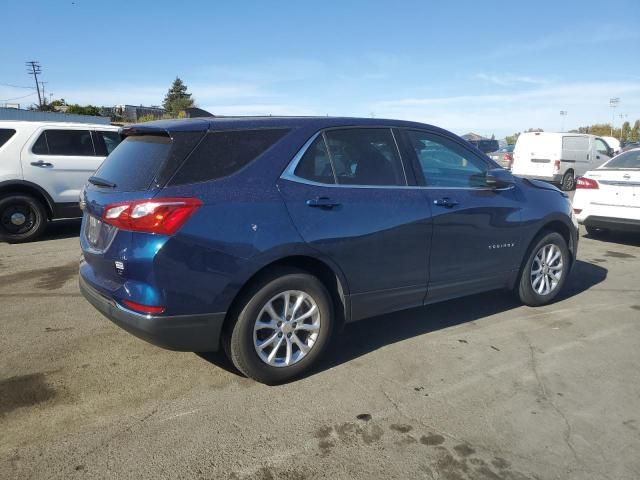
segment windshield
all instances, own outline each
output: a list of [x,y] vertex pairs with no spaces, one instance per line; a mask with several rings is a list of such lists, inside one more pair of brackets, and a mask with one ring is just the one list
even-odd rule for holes
[[619,155],[601,167],[605,169],[640,169],[640,149],[636,149],[625,152]]

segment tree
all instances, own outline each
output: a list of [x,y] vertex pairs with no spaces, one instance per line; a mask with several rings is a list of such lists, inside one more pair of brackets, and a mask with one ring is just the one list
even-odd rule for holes
[[508,145],[514,145],[516,142],[520,134],[520,132],[517,132],[512,135],[508,136],[507,135],[505,139]]
[[631,127],[629,122],[625,121],[622,125],[620,131],[620,140],[622,141],[627,140],[629,136],[631,131]]
[[629,140],[634,141],[640,141],[640,120],[636,120],[632,129],[631,128],[630,136]]
[[178,76],[177,76],[164,98],[163,105],[166,113],[170,116],[178,116],[179,112],[183,112],[188,108],[194,106],[194,100],[191,93],[187,93],[187,87]]
[[95,106],[91,105],[82,106],[78,104],[72,104],[67,107],[66,113],[71,114],[75,114],[95,116],[100,116],[100,108]]

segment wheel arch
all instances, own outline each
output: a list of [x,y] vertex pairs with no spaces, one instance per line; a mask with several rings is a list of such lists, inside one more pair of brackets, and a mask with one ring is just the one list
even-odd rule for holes
[[341,272],[327,262],[314,256],[302,254],[297,254],[278,258],[263,266],[249,277],[233,298],[226,314],[223,329],[228,329],[244,300],[247,293],[254,285],[279,268],[292,268],[304,271],[318,278],[329,292],[332,298],[338,329],[345,324],[349,317],[350,309],[348,298],[348,289],[346,281]]
[[23,194],[30,195],[39,200],[44,206],[47,212],[48,219],[52,219],[54,215],[54,203],[52,199],[46,191],[36,184],[22,180],[13,180],[9,181],[0,182],[0,197],[3,197],[9,194]]

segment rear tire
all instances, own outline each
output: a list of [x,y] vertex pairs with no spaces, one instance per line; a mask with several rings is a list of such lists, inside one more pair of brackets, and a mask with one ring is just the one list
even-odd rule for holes
[[563,176],[561,183],[561,190],[566,191],[570,191],[574,189],[575,187],[575,176],[573,170],[568,170]]
[[15,195],[10,195],[0,198],[0,241],[11,243],[20,243],[32,241],[39,237],[44,231],[47,225],[47,213],[45,208],[40,201],[28,195],[17,194]]
[[570,265],[571,259],[565,239],[557,232],[543,231],[535,239],[528,253],[521,271],[518,289],[519,298],[525,304],[531,306],[539,306],[551,303],[561,290],[570,271]]
[[223,341],[227,354],[237,369],[247,376],[259,382],[271,385],[284,383],[309,370],[321,356],[331,336],[334,321],[333,306],[330,295],[322,283],[315,277],[305,272],[292,269],[281,269],[257,282],[243,297],[235,322],[227,328]]

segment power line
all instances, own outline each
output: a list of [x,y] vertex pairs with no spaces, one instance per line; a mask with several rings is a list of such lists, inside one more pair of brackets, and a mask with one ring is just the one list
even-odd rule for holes
[[0,85],[14,88],[31,89],[35,89],[35,87],[31,86],[22,86],[10,84],[4,83],[0,83]]
[[38,61],[32,61],[24,62],[27,67],[27,73],[34,76],[34,80],[35,80],[39,103],[39,107],[42,108],[42,101],[37,75],[41,73],[41,69],[40,65]]
[[7,99],[0,99],[1,102],[5,102],[15,100],[26,98],[31,96],[35,95],[35,92],[33,92],[23,96],[15,97]]

